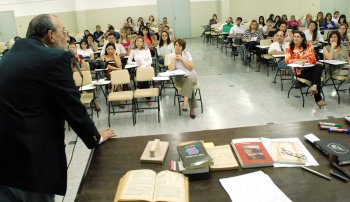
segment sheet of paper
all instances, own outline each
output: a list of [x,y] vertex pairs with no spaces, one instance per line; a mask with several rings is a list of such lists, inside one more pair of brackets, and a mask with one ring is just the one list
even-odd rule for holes
[[[298,138],[278,138],[274,139],[266,138],[261,138],[261,140],[264,146],[271,156],[271,150],[270,145],[271,141],[285,141],[296,142],[299,144],[302,149],[303,154],[307,157],[307,159],[304,166],[318,166],[319,164]],[[304,165],[288,164],[278,163],[274,163],[274,167],[299,167]]]
[[291,201],[274,183],[268,175],[261,171],[251,173],[242,175],[234,177],[220,179],[221,184],[225,190],[229,195],[232,201],[249,202],[253,201],[266,202],[289,202]]

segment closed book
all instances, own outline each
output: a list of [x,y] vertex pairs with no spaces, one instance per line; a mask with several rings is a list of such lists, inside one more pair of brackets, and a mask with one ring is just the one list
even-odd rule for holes
[[207,166],[201,168],[191,169],[187,169],[183,166],[183,162],[180,160],[175,162],[177,163],[177,172],[181,172],[183,174],[188,175],[193,174],[208,173],[209,171],[209,167]]
[[350,164],[350,146],[345,144],[341,141],[337,139],[333,138],[326,138],[320,139],[314,135],[313,134],[309,134],[304,136],[305,138],[315,145],[315,147],[322,151],[326,156],[335,155],[338,157],[338,163],[339,165],[343,165]]
[[230,142],[235,152],[240,163],[242,168],[262,167],[271,166],[273,165],[273,161],[271,157],[265,148],[260,139],[261,138],[243,138],[239,139],[234,139]]
[[212,147],[206,148],[209,155],[213,160],[214,164],[210,166],[210,171],[214,171],[229,170],[238,169],[239,167],[238,162],[237,162],[231,149],[229,144],[227,144],[225,145],[214,146]]
[[200,141],[194,141],[189,143],[177,146],[177,149],[181,159],[183,163],[184,168],[189,169],[193,169],[198,168],[207,167],[213,164],[213,160],[212,159],[208,154],[204,147],[203,143]]

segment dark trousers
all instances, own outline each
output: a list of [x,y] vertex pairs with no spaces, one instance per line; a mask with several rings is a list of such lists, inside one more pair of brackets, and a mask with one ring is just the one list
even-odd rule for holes
[[317,63],[314,67],[306,68],[302,70],[300,75],[298,77],[306,79],[310,81],[311,81],[311,85],[317,85],[317,89],[318,93],[313,95],[316,102],[320,102],[318,101],[322,100],[321,91],[321,78],[323,70],[323,69],[322,65],[318,64]]
[[0,185],[0,201],[3,202],[55,202],[55,195],[53,194],[49,194],[32,192],[26,191],[19,189],[11,187],[5,186]]

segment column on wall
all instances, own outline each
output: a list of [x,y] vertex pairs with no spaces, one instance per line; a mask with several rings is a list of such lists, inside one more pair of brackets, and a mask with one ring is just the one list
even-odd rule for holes
[[223,23],[225,22],[227,18],[231,16],[230,9],[230,0],[221,0],[221,22]]

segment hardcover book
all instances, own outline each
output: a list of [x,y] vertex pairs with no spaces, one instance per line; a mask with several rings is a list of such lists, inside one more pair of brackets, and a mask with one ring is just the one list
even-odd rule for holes
[[183,175],[179,173],[168,171],[161,171],[158,175],[155,171],[146,169],[142,169],[140,170],[132,170],[127,172],[120,180],[118,185],[117,192],[115,197],[114,202],[123,201],[147,201],[151,202],[164,201],[168,201],[189,202],[189,195],[188,178]]
[[315,145],[315,147],[322,151],[325,155],[329,156],[333,154],[337,156],[339,161],[338,163],[339,165],[343,165],[350,164],[350,146],[349,146],[345,144],[341,141],[333,138],[325,138],[320,140],[319,138],[312,134],[309,134],[304,136],[305,138]]
[[183,163],[184,168],[189,169],[201,168],[204,167],[209,166],[213,164],[213,160],[212,159],[208,154],[203,145],[202,141],[194,141],[189,143],[177,146],[177,149],[181,159]]
[[262,167],[271,166],[273,165],[273,161],[271,157],[267,151],[259,138],[242,138],[238,139],[234,139],[230,142],[237,156],[242,168]]

